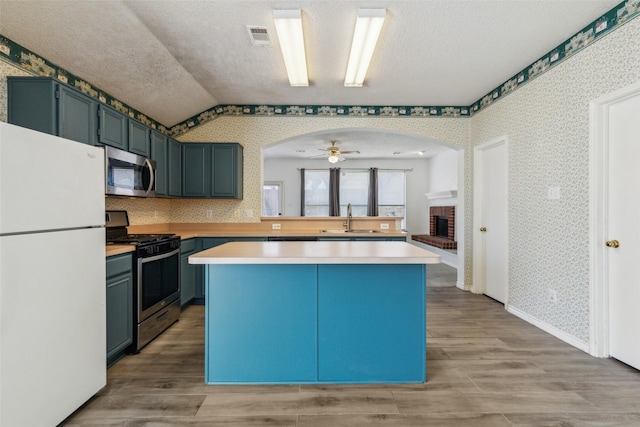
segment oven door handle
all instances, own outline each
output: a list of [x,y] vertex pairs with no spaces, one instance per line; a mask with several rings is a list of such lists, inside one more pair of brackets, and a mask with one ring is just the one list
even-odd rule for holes
[[149,195],[152,190],[153,190],[155,182],[155,172],[153,166],[148,158],[145,159],[145,164],[148,169],[149,169],[150,179],[149,185],[147,189],[145,195]]
[[145,263],[154,261],[166,258],[179,254],[180,250],[179,248],[169,252],[149,257],[138,257],[139,265]]

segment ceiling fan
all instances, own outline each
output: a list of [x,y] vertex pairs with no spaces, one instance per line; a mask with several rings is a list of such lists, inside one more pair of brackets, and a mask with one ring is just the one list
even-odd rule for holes
[[335,163],[339,161],[347,160],[341,155],[350,154],[360,154],[360,151],[341,151],[336,145],[336,141],[331,141],[331,146],[325,149],[318,149],[325,152],[325,154],[311,157],[311,159],[321,157],[328,156],[328,161],[331,163]]

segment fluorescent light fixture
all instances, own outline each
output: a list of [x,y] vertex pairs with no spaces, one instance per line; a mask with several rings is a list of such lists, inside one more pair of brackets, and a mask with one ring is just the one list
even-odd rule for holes
[[332,163],[336,163],[340,160],[339,159],[337,155],[331,155],[328,159],[329,162]]
[[302,24],[301,10],[273,10],[273,17],[289,81],[291,86],[309,86],[307,70]]
[[344,83],[344,87],[362,87],[381,30],[383,25],[386,14],[386,9],[359,9],[355,28],[351,50]]

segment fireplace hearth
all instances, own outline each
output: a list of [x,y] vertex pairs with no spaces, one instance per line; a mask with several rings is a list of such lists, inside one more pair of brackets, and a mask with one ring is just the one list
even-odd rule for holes
[[457,243],[455,240],[455,206],[434,206],[430,208],[429,216],[430,230],[430,235],[413,235],[412,240],[427,244],[438,248],[450,250],[457,249]]

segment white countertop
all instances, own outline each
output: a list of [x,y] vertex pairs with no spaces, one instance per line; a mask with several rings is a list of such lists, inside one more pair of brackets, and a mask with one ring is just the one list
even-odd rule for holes
[[441,262],[440,256],[411,244],[403,242],[377,241],[314,241],[310,242],[230,242],[189,256],[189,264],[436,264]]

